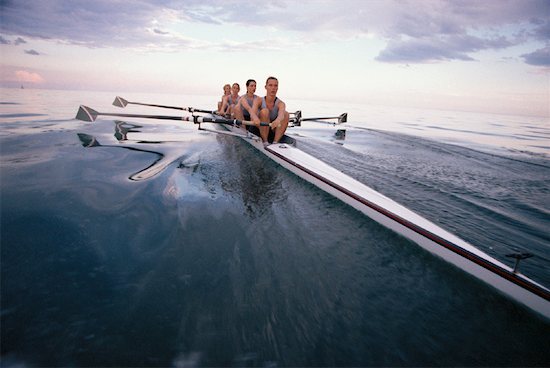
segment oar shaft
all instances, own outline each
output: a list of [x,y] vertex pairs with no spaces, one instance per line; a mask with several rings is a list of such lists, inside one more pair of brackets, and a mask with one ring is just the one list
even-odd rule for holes
[[132,104],[144,106],[155,107],[180,110],[186,111],[186,108],[174,106],[161,105],[157,104],[151,104],[136,102],[132,102],[128,101],[129,104]]
[[340,119],[339,118],[341,117],[338,116],[334,117],[326,117],[310,118],[303,118],[300,120],[304,121],[321,120]]
[[198,109],[191,107],[182,107],[165,105],[144,103],[138,102],[128,101],[121,97],[117,96],[112,104],[119,107],[124,107],[128,104],[131,104],[143,106],[163,108],[179,110],[186,111],[193,113],[193,112],[206,113],[214,114],[217,112],[213,110]]
[[183,108],[183,110],[193,113],[194,112],[204,113],[213,114],[217,114],[218,112],[214,110],[210,110],[198,109],[191,107],[186,107],[188,108]]
[[[192,122],[196,124],[205,123],[216,123],[236,125],[238,126],[243,125],[256,125],[254,122],[242,120],[232,119],[203,117],[201,116],[173,116],[159,115],[137,114],[115,113],[108,113],[98,112],[86,106],[81,105],[77,113],[76,118],[80,120],[91,122],[95,121],[98,116],[107,116],[122,117],[146,119],[176,120]],[[267,122],[261,122],[259,126],[272,126]]]
[[[214,118],[198,116],[192,116],[190,117],[185,117],[184,120],[188,121],[192,121],[195,123],[217,123],[235,125],[239,126],[242,125],[248,125],[252,126],[257,125],[251,121],[232,119],[218,118]],[[260,122],[260,126],[271,126],[271,124],[267,122]]]
[[217,112],[213,110],[198,109],[191,107],[181,107],[164,105],[156,104],[150,104],[135,102],[127,102],[130,104],[145,106],[162,108],[173,109],[191,112],[191,113],[195,112],[204,113],[214,114]]
[[338,121],[338,125],[339,124],[347,122],[347,113],[344,113],[339,116],[330,117],[326,117],[306,118],[301,118],[301,115],[299,120],[304,121],[314,121],[327,120],[331,120],[335,119]]
[[136,118],[154,119],[169,120],[181,120],[185,121],[187,117],[179,116],[156,115],[138,114],[134,114],[114,113],[99,113],[96,115],[107,116],[123,117]]

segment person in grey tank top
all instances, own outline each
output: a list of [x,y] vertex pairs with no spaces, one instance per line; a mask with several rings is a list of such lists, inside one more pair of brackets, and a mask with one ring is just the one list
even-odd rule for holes
[[[256,81],[250,78],[246,83],[247,93],[241,97],[237,105],[234,110],[236,119],[251,121],[251,115],[250,110],[251,110],[255,100],[261,98],[255,94],[256,88]],[[258,114],[258,112],[256,109],[255,113]]]
[[240,97],[239,95],[240,87],[238,83],[234,83],[231,88],[231,94],[224,97],[220,111],[220,113],[232,118],[234,117],[234,109],[239,101]]
[[223,87],[224,94],[222,96],[219,102],[218,103],[217,110],[222,113],[226,113],[220,109],[222,108],[224,98],[231,94],[231,85],[229,84],[225,84]]
[[[271,127],[267,126],[259,126],[260,135],[265,146],[269,144],[269,142],[278,143],[283,136],[288,126],[289,120],[289,114],[286,110],[286,104],[276,96],[278,89],[278,80],[274,77],[268,77],[266,81],[266,96],[255,100],[251,112],[251,121],[255,122],[258,126],[260,122],[267,122],[271,123]],[[259,110],[259,117],[254,112]]]

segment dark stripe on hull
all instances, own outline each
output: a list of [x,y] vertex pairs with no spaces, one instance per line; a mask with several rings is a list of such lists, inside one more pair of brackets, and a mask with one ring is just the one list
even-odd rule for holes
[[366,206],[391,219],[403,226],[429,239],[435,243],[490,271],[540,297],[550,302],[550,293],[538,285],[529,282],[519,277],[515,274],[453,243],[401,217],[335,183],[307,168],[291,160],[275,151],[270,150],[269,146],[265,148],[269,153],[288,163],[322,182],[343,193]]

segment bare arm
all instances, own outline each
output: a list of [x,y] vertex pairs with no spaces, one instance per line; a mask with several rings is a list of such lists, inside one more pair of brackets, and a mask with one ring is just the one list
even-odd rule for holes
[[[259,125],[260,121],[259,116],[258,118],[257,111],[259,110],[261,103],[261,98],[257,98],[255,99],[254,99],[252,107],[249,109],[248,110],[250,114],[251,121],[255,123],[257,125]],[[248,105],[247,101],[246,104],[247,105]]]
[[273,121],[272,126],[272,128],[276,128],[279,127],[283,120],[284,120],[286,111],[286,105],[284,102],[280,101],[278,103],[278,113],[277,118]]
[[245,110],[249,110],[249,105],[246,99],[245,97],[244,99],[244,95],[240,97],[236,105],[236,106],[240,106],[243,111]]
[[222,114],[224,114],[227,109],[228,105],[228,97],[230,96],[224,96],[222,100],[222,104],[221,108],[218,112]]

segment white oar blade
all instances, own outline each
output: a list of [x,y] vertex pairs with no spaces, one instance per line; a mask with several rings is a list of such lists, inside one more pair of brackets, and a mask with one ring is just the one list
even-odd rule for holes
[[113,105],[118,107],[125,108],[128,103],[129,102],[121,97],[117,96],[116,95],[114,102],[113,100]]
[[92,122],[96,120],[96,119],[99,114],[98,112],[86,106],[82,105],[80,105],[79,109],[76,116],[76,119],[88,122]]

